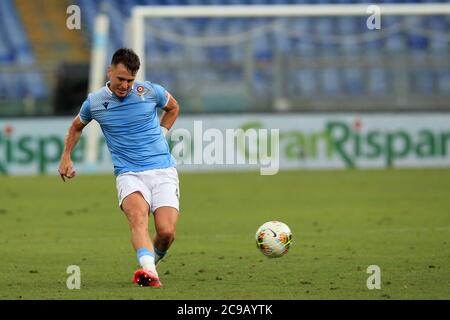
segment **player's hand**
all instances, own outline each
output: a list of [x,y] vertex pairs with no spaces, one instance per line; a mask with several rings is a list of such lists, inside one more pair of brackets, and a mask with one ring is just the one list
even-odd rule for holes
[[65,182],[65,178],[71,179],[71,178],[75,177],[76,173],[73,167],[73,164],[71,160],[66,160],[62,159],[59,167],[58,171],[63,181]]

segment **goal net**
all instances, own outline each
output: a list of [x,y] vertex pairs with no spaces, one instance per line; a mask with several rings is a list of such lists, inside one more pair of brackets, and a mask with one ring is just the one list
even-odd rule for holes
[[[374,6],[368,4],[314,5],[141,6],[118,7],[118,2],[112,2],[105,12],[110,19],[109,29],[105,23],[99,23],[99,29],[92,41],[94,45],[92,74],[100,74],[96,82],[91,75],[92,86],[103,86],[105,59],[120,46],[132,46],[140,56],[142,65],[137,78],[160,83],[176,96],[182,104],[183,114],[217,112],[316,111],[364,111],[449,110],[450,93],[450,3],[382,4]],[[86,146],[88,162],[92,165],[98,160],[98,127],[91,126]]]
[[363,4],[331,5],[255,5],[205,6],[136,6],[131,11],[129,26],[131,31],[125,33],[126,44],[132,46],[142,58],[142,68],[137,77],[160,83],[179,97],[186,112],[291,111],[326,110],[330,111],[367,110],[388,111],[430,108],[435,109],[447,108],[450,89],[450,4],[385,4],[378,6]]

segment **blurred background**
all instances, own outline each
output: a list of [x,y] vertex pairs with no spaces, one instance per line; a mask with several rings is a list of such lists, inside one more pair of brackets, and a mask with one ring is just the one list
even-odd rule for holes
[[[448,110],[450,94],[450,57],[449,44],[450,16],[384,16],[381,30],[369,30],[366,26],[367,16],[264,18],[171,18],[147,19],[145,36],[146,56],[146,79],[161,83],[176,94],[183,103],[183,112],[316,111],[357,111]],[[162,1],[152,0],[102,1],[85,0],[71,1],[45,0],[2,0],[0,4],[0,116],[34,116],[75,115],[88,90],[89,65],[95,16],[103,9],[110,18],[108,49],[108,63],[114,49],[127,45],[127,22],[133,6],[140,5],[297,4],[370,3],[374,1],[342,0],[299,1],[285,0],[176,0]],[[67,7],[74,4],[81,8],[81,30],[66,29]],[[404,1],[383,0],[376,3],[403,3]],[[419,3],[448,1],[416,1],[407,2]]]
[[[182,116],[231,114],[239,116],[260,113],[284,115],[295,121],[291,114],[311,113],[318,116],[333,113],[401,113],[408,117],[411,113],[446,112],[450,111],[450,14],[423,15],[419,13],[415,15],[381,15],[381,29],[370,30],[367,26],[368,15],[278,17],[169,17],[145,18],[144,23],[144,36],[145,62],[141,70],[147,80],[161,84],[182,102]],[[0,116],[3,121],[3,136],[12,138],[12,127],[19,128],[18,119],[37,119],[44,116],[47,124],[54,116],[67,116],[57,134],[63,135],[69,118],[76,115],[89,90],[92,53],[95,46],[95,19],[102,12],[110,19],[103,44],[105,59],[97,70],[103,84],[106,80],[106,68],[114,51],[121,46],[133,46],[134,32],[130,20],[134,6],[248,5],[339,4],[369,4],[373,1],[355,0],[206,0],[111,0],[107,1],[77,0],[66,1],[54,0],[1,0],[0,5]],[[72,5],[80,7],[80,28],[71,30],[66,26],[72,15],[67,8]],[[445,6],[449,1],[427,1],[409,0],[414,5],[437,3]],[[402,4],[406,1],[380,0],[378,4]],[[272,119],[265,125],[271,128]]]

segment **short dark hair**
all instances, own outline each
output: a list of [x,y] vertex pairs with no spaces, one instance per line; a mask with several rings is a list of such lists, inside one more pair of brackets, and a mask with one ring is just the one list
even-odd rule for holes
[[139,70],[140,66],[140,60],[138,56],[132,49],[126,48],[121,48],[117,50],[116,51],[112,56],[111,65],[117,66],[120,62],[121,63],[133,74],[134,74]]

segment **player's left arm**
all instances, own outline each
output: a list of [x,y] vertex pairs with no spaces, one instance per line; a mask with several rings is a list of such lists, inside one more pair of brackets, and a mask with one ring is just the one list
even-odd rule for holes
[[166,93],[168,100],[166,104],[162,109],[165,111],[162,116],[160,120],[160,125],[168,131],[172,127],[178,116],[180,108],[178,103],[174,97],[168,92],[166,92]]

